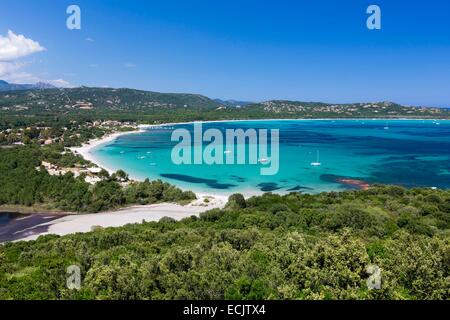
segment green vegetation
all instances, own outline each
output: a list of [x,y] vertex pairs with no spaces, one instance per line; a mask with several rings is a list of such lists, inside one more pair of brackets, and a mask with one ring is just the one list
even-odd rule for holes
[[122,170],[110,176],[106,171],[99,174],[104,179],[94,185],[86,183],[83,174],[76,178],[73,173],[69,172],[63,175],[50,175],[41,165],[43,160],[66,167],[72,167],[76,165],[87,165],[87,162],[71,153],[61,153],[61,146],[41,147],[31,145],[4,149],[0,149],[0,205],[16,205],[45,207],[49,210],[56,210],[75,212],[97,212],[135,204],[148,204],[160,202],[177,202],[195,199],[195,195],[191,192],[185,192],[169,184],[159,180],[155,181],[134,182],[123,187],[119,182],[129,179]]
[[219,102],[200,95],[159,93],[127,89],[113,89],[80,87],[72,89],[55,89],[0,92],[0,146],[17,143],[36,144],[58,143],[68,147],[75,146],[114,131],[132,130],[138,124],[154,124],[195,121],[249,119],[348,118],[409,118],[450,119],[450,109],[410,107],[388,102],[370,103],[334,104],[277,100],[250,104],[239,107],[223,105]]
[[210,120],[247,119],[292,118],[394,118],[402,117],[417,118],[450,118],[450,111],[446,109],[410,107],[388,102],[371,103],[331,104],[312,102],[284,101],[278,100],[246,105],[240,108],[228,107],[201,95],[185,94],[173,94],[150,92],[129,89],[81,88],[70,89],[56,89],[0,92],[0,131],[12,128],[21,128],[33,125],[47,126],[57,128],[65,127],[69,128],[73,126],[73,121],[80,123],[92,122],[98,120],[113,120],[125,122],[134,122],[150,124],[155,123]]
[[[406,190],[402,188],[380,186],[364,191],[333,192],[316,195],[291,194],[283,196],[270,194],[245,200],[241,194],[232,195],[224,210],[216,209],[179,222],[164,217],[160,222],[105,229],[96,226],[91,233],[65,236],[44,236],[33,242],[22,242],[0,245],[0,299],[450,299],[450,191],[419,189]],[[58,167],[71,168],[88,167],[93,165],[65,149],[114,131],[128,130],[137,123],[157,123],[205,120],[288,118],[450,118],[450,111],[445,109],[407,107],[392,103],[349,104],[339,105],[285,101],[270,101],[237,108],[223,105],[200,95],[156,93],[125,89],[81,88],[0,92],[0,205],[36,207],[63,211],[96,212],[133,204],[146,204],[167,201],[183,202],[194,199],[195,195],[159,181],[129,182],[127,174],[121,170],[111,175],[104,170],[96,176],[102,180],[94,185],[86,183],[83,174],[76,178],[71,172],[61,175],[50,175],[42,165],[44,161]],[[66,268],[75,264],[81,267],[83,282],[80,292],[66,289]],[[369,276],[366,269],[373,264],[382,268],[382,290],[368,290],[366,282]],[[25,146],[10,146],[23,142]]]
[[[0,299],[450,299],[450,191],[419,189],[406,190],[402,188],[381,186],[365,191],[332,192],[315,195],[290,194],[283,196],[268,194],[242,201],[242,197],[236,194],[224,210],[217,209],[177,222],[170,219],[119,228],[99,229],[90,233],[65,236],[44,236],[33,242],[10,243],[0,247]],[[71,291],[66,288],[66,267],[75,264],[81,268],[83,280],[81,291]],[[381,268],[382,290],[368,290],[366,282],[368,278],[367,267],[373,263]]]

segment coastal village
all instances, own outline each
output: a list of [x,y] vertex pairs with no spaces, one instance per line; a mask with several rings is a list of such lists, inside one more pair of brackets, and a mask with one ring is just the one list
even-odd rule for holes
[[[59,130],[49,127],[42,127],[38,126],[32,127],[12,129],[8,129],[0,131],[0,148],[9,148],[21,145],[32,144],[32,143],[47,147],[57,146],[63,150],[59,152],[61,156],[67,156],[74,159],[79,159],[79,161],[73,160],[70,162],[70,166],[64,166],[53,163],[50,160],[41,162],[40,166],[36,167],[37,170],[45,170],[51,175],[64,175],[70,172],[76,178],[81,176],[88,183],[93,185],[109,177],[109,173],[105,170],[86,160],[81,157],[73,146],[85,143],[89,144],[82,136],[82,132],[97,130],[102,136],[121,131],[130,131],[137,130],[137,123],[106,120],[108,121],[96,121],[79,124],[75,121],[71,121],[72,128],[64,127]],[[113,178],[123,186],[127,186],[130,182],[128,178],[125,174],[115,175]]]
[[314,106],[313,108],[304,103],[288,101],[269,101],[261,103],[265,112],[280,113],[297,113],[330,114],[339,115],[342,117],[353,117],[368,113],[375,115],[382,114],[387,118],[397,118],[401,115],[411,117],[420,118],[421,116],[432,117],[440,117],[447,111],[440,108],[421,107],[409,106],[401,106],[391,102],[371,103],[340,104],[336,105],[323,104]]
[[108,121],[96,121],[81,123],[74,121],[70,121],[70,127],[66,126],[59,128],[44,126],[30,126],[23,128],[8,128],[0,131],[0,145],[22,145],[34,142],[41,145],[51,145],[55,143],[63,143],[68,139],[72,144],[82,139],[82,134],[83,132],[95,130],[99,132],[109,133],[111,132],[124,130],[129,131],[137,129],[137,125],[135,122],[106,120]]
[[[93,185],[104,180],[104,179],[109,177],[109,173],[103,169],[99,167],[95,166],[81,165],[77,164],[73,167],[61,167],[46,161],[42,161],[40,166],[35,168],[40,171],[42,167],[51,175],[64,175],[68,173],[72,173],[75,178],[83,177],[86,182]],[[126,175],[119,175],[115,174],[115,180],[123,186],[127,186],[130,181]]]

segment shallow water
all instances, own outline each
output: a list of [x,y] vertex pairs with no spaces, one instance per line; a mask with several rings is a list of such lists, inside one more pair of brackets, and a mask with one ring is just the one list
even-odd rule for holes
[[[183,124],[165,127],[149,128],[146,132],[121,136],[114,141],[99,146],[91,151],[96,159],[104,166],[113,170],[124,169],[133,178],[142,180],[146,178],[163,180],[193,191],[226,194],[237,192],[253,194],[269,191],[283,193],[294,191],[314,193],[333,190],[341,190],[360,187],[362,183],[381,183],[402,185],[408,187],[429,187],[450,188],[450,121],[414,120],[293,120],[284,121],[275,120],[271,121],[248,121],[203,123],[203,130],[214,128],[221,130],[243,128],[280,129],[280,162],[278,175],[264,176],[260,174],[261,163],[254,165],[175,165],[171,160],[171,151],[176,142],[171,142],[171,134],[174,128],[185,128],[192,132],[194,124]],[[314,167],[310,163],[316,161],[318,152],[322,166]],[[357,184],[348,182],[348,180],[357,180]]]

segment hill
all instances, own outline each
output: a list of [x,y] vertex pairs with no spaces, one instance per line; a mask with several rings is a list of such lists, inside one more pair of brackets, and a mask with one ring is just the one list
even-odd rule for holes
[[282,115],[285,117],[292,115],[300,116],[306,118],[362,118],[366,117],[371,118],[398,118],[402,117],[409,118],[450,118],[450,113],[448,109],[424,107],[404,106],[396,103],[390,102],[351,103],[347,104],[330,104],[318,102],[305,102],[281,100],[273,100],[245,106],[246,108],[258,110],[261,112],[266,112],[277,115]]
[[50,84],[42,82],[39,82],[35,84],[12,84],[7,82],[3,80],[0,80],[0,91],[7,91],[26,90],[47,89],[57,88],[56,87]]
[[435,119],[450,119],[450,109],[403,106],[396,103],[384,102],[337,104],[280,100],[274,100],[235,107],[237,102],[215,101],[205,96],[197,94],[171,93],[162,93],[130,89],[98,88],[80,87],[78,88],[57,88],[38,90],[27,90],[0,92],[0,129],[37,125],[50,126],[57,124],[66,124],[73,121],[85,121],[105,120],[128,121],[140,123],[154,123],[196,121],[241,119],[269,119],[273,118],[294,119],[303,118],[308,119],[335,118],[384,118]]
[[253,102],[246,101],[230,100],[215,99],[213,100],[227,107],[242,107],[251,104],[255,103]]
[[20,103],[23,107],[32,108],[38,106],[45,106],[46,110],[59,109],[66,109],[64,110],[77,109],[87,110],[94,109],[112,109],[135,110],[153,108],[184,108],[188,107],[199,108],[216,108],[222,106],[207,97],[200,95],[193,94],[163,93],[153,92],[130,89],[97,88],[81,87],[77,88],[54,89],[37,91],[8,92],[0,95],[0,105],[3,107],[10,107]]
[[[365,191],[332,192],[315,195],[304,195],[297,193],[282,196],[270,194],[245,200],[239,195],[232,196],[225,210],[216,209],[178,222],[165,217],[159,222],[150,222],[118,228],[99,229],[86,234],[40,237],[37,241],[10,243],[0,247],[0,299],[198,299],[202,300],[231,299],[255,300],[262,299],[449,299],[449,220],[450,192],[426,189],[405,190],[399,187],[378,187]],[[66,290],[66,270],[69,265],[80,266],[83,281],[80,291]],[[369,290],[367,282],[375,265],[381,269],[381,287],[377,290]]]

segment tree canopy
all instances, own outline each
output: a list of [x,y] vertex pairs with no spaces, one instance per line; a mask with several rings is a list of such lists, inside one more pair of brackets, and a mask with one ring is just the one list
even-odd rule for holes
[[[449,244],[450,208],[450,191],[423,189],[408,190],[398,187],[379,186],[365,191],[332,192],[315,195],[295,193],[282,196],[268,193],[262,196],[248,199],[243,204],[241,196],[234,195],[226,209],[215,209],[179,222],[169,219],[117,228],[99,229],[89,233],[64,236],[42,236],[37,241],[10,243],[0,246],[0,299],[298,299],[450,299],[450,248]],[[79,265],[82,273],[82,286],[80,291],[71,291],[66,288],[66,268],[70,265]],[[377,265],[381,270],[381,290],[369,289],[367,285],[369,265]]]

